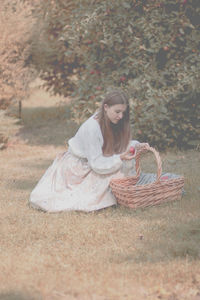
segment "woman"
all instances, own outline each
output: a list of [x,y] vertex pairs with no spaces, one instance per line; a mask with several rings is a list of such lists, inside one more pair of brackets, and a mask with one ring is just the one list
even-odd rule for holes
[[125,167],[125,162],[133,159],[134,155],[130,155],[130,146],[135,147],[137,149],[145,145],[136,141],[130,141],[129,103],[127,96],[122,90],[114,90],[106,95],[102,103],[100,110],[93,115],[85,122],[81,126],[73,138],[68,141],[68,151],[62,154],[57,156],[53,163],[47,170],[32,192],[30,198],[30,203],[32,207],[51,212],[70,210],[92,211],[104,208],[116,204],[116,201],[108,185],[112,177],[123,176],[123,172],[127,172]]

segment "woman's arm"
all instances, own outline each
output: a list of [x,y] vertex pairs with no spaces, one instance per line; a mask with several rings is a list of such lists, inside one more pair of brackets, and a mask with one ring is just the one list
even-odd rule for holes
[[95,130],[95,128],[89,128],[85,133],[85,138],[84,140],[86,152],[86,156],[88,160],[88,162],[90,166],[96,173],[103,174],[108,174],[113,173],[119,170],[122,164],[122,161],[120,157],[120,154],[115,154],[111,156],[104,156],[102,150],[103,143],[101,133],[99,130]]

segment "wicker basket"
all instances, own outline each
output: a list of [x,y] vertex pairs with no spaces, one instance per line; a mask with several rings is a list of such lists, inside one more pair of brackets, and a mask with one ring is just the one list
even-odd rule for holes
[[[116,198],[118,203],[125,206],[132,208],[136,208],[156,205],[168,201],[177,200],[175,199],[181,198],[183,185],[184,185],[184,177],[181,176],[177,178],[173,179],[162,180],[161,176],[162,174],[162,164],[160,156],[158,152],[154,148],[147,146],[136,153],[136,175],[119,179],[111,179],[110,186],[112,191]],[[141,155],[148,151],[152,151],[155,156],[157,164],[157,178],[155,182],[148,184],[140,185],[136,185],[140,175],[141,170],[140,167],[140,159]]]

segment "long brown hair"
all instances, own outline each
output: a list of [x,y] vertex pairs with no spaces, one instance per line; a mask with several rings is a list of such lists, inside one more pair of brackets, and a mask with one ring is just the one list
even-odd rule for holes
[[[104,142],[102,150],[104,155],[108,156],[121,153],[126,150],[127,147],[130,140],[130,121],[129,114],[130,110],[128,97],[125,92],[120,89],[116,89],[107,93],[105,97],[102,102],[100,110],[97,114],[97,118],[103,135]],[[116,124],[111,123],[107,116],[105,112],[104,106],[106,103],[109,107],[118,104],[125,104],[127,107],[122,119]]]

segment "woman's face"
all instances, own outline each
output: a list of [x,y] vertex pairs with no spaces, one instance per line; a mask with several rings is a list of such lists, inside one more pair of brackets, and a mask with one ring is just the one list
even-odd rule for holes
[[109,107],[106,103],[104,106],[104,109],[109,120],[114,124],[116,124],[122,119],[127,108],[127,105],[125,104],[118,104],[110,106]]

